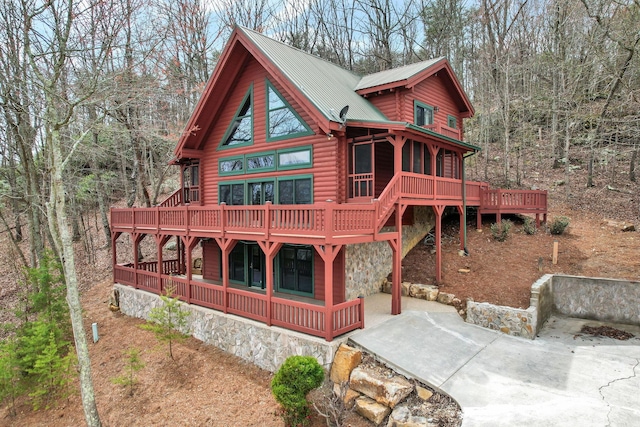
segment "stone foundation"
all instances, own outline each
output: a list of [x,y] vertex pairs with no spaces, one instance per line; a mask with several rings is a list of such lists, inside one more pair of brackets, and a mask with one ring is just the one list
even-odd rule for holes
[[[235,355],[268,371],[275,372],[288,357],[294,355],[314,356],[327,370],[330,366],[336,350],[346,339],[336,339],[332,342],[273,326],[269,327],[262,323],[194,305],[184,304],[184,306],[191,314],[188,319],[189,325],[189,333],[199,340]],[[117,284],[113,286],[119,294],[120,309],[123,314],[143,319],[147,319],[152,308],[161,306],[162,302],[158,295]]]
[[510,335],[534,339],[538,332],[553,313],[558,313],[565,316],[626,324],[640,325],[640,282],[621,280],[558,275],[545,275],[533,284],[531,289],[530,308],[520,309],[470,301],[467,304],[467,322],[491,329],[498,330]]
[[[345,255],[345,271],[346,301],[351,300],[360,296],[365,297],[380,292],[382,284],[392,270],[392,251],[388,241],[347,245]],[[414,225],[402,227],[402,240],[403,246],[402,253],[403,257],[425,237],[435,224],[435,216],[431,207],[414,207]],[[382,232],[392,230],[389,228],[383,228]]]

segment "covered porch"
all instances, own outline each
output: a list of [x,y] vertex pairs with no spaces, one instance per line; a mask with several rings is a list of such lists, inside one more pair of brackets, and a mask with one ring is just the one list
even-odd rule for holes
[[[320,270],[317,274],[323,283],[317,283],[313,297],[280,290],[275,283],[278,274],[274,269],[276,255],[283,244],[271,242],[256,242],[262,250],[261,273],[252,267],[244,273],[250,277],[248,285],[230,281],[230,270],[234,263],[229,261],[231,252],[238,241],[224,240],[217,242],[221,251],[219,265],[214,278],[194,273],[192,252],[199,239],[178,238],[179,245],[177,258],[163,259],[163,247],[172,236],[157,237],[157,260],[138,262],[139,245],[145,235],[134,235],[132,239],[134,243],[134,262],[114,263],[114,282],[159,295],[171,290],[172,294],[187,303],[220,311],[226,314],[232,314],[264,323],[268,326],[277,326],[323,338],[328,341],[353,330],[364,327],[364,299],[358,298],[344,302],[344,290],[340,291],[339,287],[343,282],[332,280],[324,280],[324,276],[334,278],[334,262],[341,249],[342,245],[313,245],[322,262],[317,264]],[[255,274],[261,274],[260,286],[252,282]],[[114,235],[114,248],[118,237]],[[114,260],[117,255],[114,249]]]

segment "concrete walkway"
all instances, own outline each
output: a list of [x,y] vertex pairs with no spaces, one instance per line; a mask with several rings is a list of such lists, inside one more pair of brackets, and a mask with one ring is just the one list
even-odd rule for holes
[[356,345],[372,353],[403,374],[420,380],[452,396],[462,407],[465,426],[640,426],[640,326],[613,325],[632,334],[636,337],[626,341],[580,334],[581,325],[600,326],[600,322],[555,317],[549,320],[537,339],[531,340],[513,337],[465,323],[450,307],[403,297],[403,315],[390,316],[390,297],[377,295],[364,301],[372,312],[365,329],[352,334],[349,339]]

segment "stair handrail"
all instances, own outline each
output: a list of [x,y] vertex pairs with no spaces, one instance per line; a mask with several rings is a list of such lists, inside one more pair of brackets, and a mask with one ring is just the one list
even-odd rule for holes
[[376,231],[381,228],[392,213],[392,207],[400,197],[402,181],[402,173],[398,174],[395,174],[391,181],[387,185],[376,200],[377,205],[376,208],[377,216]]
[[177,189],[174,193],[167,197],[164,201],[157,205],[157,207],[171,207],[180,206],[182,203],[182,197],[183,193],[182,189]]

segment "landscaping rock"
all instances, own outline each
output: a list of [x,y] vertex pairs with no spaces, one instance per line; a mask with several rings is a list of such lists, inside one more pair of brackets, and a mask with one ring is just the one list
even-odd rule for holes
[[439,292],[438,287],[434,285],[414,284],[410,285],[409,295],[412,297],[429,301],[435,301]]
[[330,376],[331,381],[338,384],[348,383],[352,370],[362,362],[362,352],[349,346],[342,344],[338,349],[336,353],[331,367]]
[[355,408],[357,413],[366,418],[372,422],[376,425],[380,425],[391,411],[390,408],[382,404],[378,403],[374,400],[366,396],[362,396],[357,398],[355,402]]
[[441,292],[440,291],[437,297],[437,302],[448,305],[451,305],[455,296],[455,295],[447,293]]
[[410,290],[411,283],[409,282],[402,282],[401,285],[401,295],[404,296],[409,296],[410,294],[409,290]]
[[399,406],[394,409],[389,418],[387,425],[387,427],[428,427],[437,426],[437,424],[433,424],[429,422],[427,418],[422,416],[412,416],[410,410],[405,406]]
[[353,390],[346,385],[342,386],[339,384],[334,384],[334,388],[333,391],[336,396],[341,396],[345,405],[347,409],[351,409],[354,405],[356,399],[361,396],[361,394]]
[[381,288],[381,292],[384,293],[391,294],[392,284],[393,283],[389,281],[385,278],[382,284]]
[[416,386],[416,393],[420,399],[424,400],[425,401],[429,400],[433,395],[433,392],[425,388],[420,386]]
[[352,371],[350,379],[350,387],[355,390],[373,399],[377,402],[393,408],[413,391],[413,385],[403,377],[397,376],[387,377],[376,371],[358,367]]

